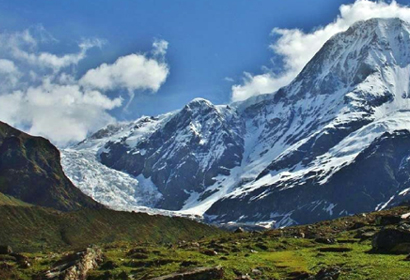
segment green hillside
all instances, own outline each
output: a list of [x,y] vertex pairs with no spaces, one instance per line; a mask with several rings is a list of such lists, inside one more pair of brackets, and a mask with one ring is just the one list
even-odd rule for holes
[[60,163],[60,154],[57,148],[46,139],[39,137],[34,137],[20,131],[4,123],[0,122],[0,192],[17,198],[25,202],[46,207],[50,207],[64,211],[78,210],[84,207],[89,208],[102,208],[102,206],[76,188],[69,179],[65,176]]
[[25,207],[31,206],[33,206],[29,204],[21,201],[11,196],[3,195],[5,194],[0,193],[0,206],[6,206],[4,205],[13,206],[27,206]]
[[[205,236],[223,233],[221,230],[183,218],[175,218],[139,213],[119,212],[107,209],[85,209],[73,212],[63,212],[36,206],[29,207],[25,206],[15,206],[25,204],[14,199],[10,199],[2,194],[0,198],[0,245],[5,244],[12,246],[17,251],[33,251],[66,250],[83,248],[90,244],[100,244],[118,241],[149,242],[164,243],[182,240],[191,240]],[[7,201],[7,205],[3,205],[3,201]]]
[[[282,279],[289,280],[390,280],[409,279],[410,275],[410,248],[406,242],[410,242],[410,221],[400,216],[410,211],[408,206],[385,211],[347,217],[315,224],[261,232],[224,233],[220,235],[218,230],[187,220],[128,213],[118,213],[107,210],[89,210],[73,213],[51,212],[45,209],[36,207],[35,212],[26,207],[2,206],[0,215],[16,216],[18,219],[5,224],[9,231],[1,237],[0,243],[7,239],[20,249],[26,247],[55,243],[59,250],[53,251],[51,247],[37,252],[22,252],[22,255],[5,254],[0,256],[5,261],[7,269],[0,268],[0,279],[17,279],[21,280],[42,279],[37,277],[56,265],[60,265],[68,254],[61,249],[72,248],[82,245],[84,249],[91,243],[99,243],[103,256],[95,268],[88,271],[86,280],[143,279],[174,275],[158,279],[173,280],[177,279],[204,280],[220,279],[231,280],[241,279],[254,280]],[[387,236],[378,241],[379,246],[392,241],[397,245],[390,251],[380,251],[373,244],[377,235],[388,230],[401,233],[407,238],[399,240]],[[32,265],[26,268],[18,258],[26,260]],[[180,276],[191,272],[189,277]]]

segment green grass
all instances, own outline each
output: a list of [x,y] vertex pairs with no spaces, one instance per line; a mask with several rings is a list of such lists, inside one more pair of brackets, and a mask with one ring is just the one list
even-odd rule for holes
[[37,206],[27,207],[8,205],[0,205],[0,244],[6,244],[11,246],[17,251],[26,251],[30,252],[41,251],[56,251],[80,249],[91,244],[103,244],[121,241],[167,243],[182,240],[190,240],[217,234],[225,234],[221,230],[186,219],[165,217],[140,213],[119,212],[106,209],[95,210],[87,209],[74,212],[62,212]]
[[11,196],[3,195],[5,194],[0,193],[0,206],[6,206],[4,205],[13,206],[19,206],[28,207],[33,206],[29,204],[15,198]]
[[[129,262],[133,260],[126,253],[129,249],[133,248],[132,244],[106,249],[107,258],[116,262],[119,267],[109,272],[113,275],[118,275],[124,271],[129,275],[134,275],[136,279],[147,277],[154,277],[168,274],[178,271],[185,271],[180,265],[184,261],[190,260],[199,264],[193,266],[214,266],[221,265],[225,271],[225,279],[235,279],[237,273],[252,275],[252,269],[258,269],[263,275],[252,276],[258,279],[284,279],[293,273],[300,272],[316,273],[322,268],[337,266],[341,268],[342,273],[339,279],[390,279],[407,279],[410,275],[410,262],[404,261],[405,255],[394,255],[372,254],[368,253],[371,247],[370,243],[362,244],[349,244],[344,246],[353,250],[346,253],[325,253],[318,255],[318,248],[322,246],[318,244],[314,246],[306,242],[307,247],[302,247],[291,245],[282,251],[260,251],[253,253],[245,246],[241,247],[241,252],[237,253],[221,254],[217,256],[207,256],[196,250],[176,248],[172,250],[162,247],[152,248],[147,260],[137,260],[144,262],[156,260],[170,260],[174,262],[163,265],[155,265],[138,269],[129,266]],[[97,270],[91,274],[95,279],[102,275],[104,271]],[[269,247],[274,247],[283,242],[279,240],[269,242]],[[252,241],[247,236],[243,241]],[[153,255],[153,250],[162,252]],[[292,241],[286,237],[284,240]],[[227,258],[222,260],[221,256]]]
[[[235,279],[237,274],[248,274],[255,279],[286,279],[292,275],[306,272],[313,275],[323,268],[338,266],[341,270],[340,280],[378,279],[382,280],[405,279],[410,278],[410,262],[404,260],[407,255],[399,255],[377,254],[371,253],[371,240],[362,241],[354,238],[358,231],[351,226],[358,222],[362,222],[366,224],[364,228],[377,230],[381,228],[374,224],[376,215],[399,214],[410,210],[403,207],[383,212],[369,214],[364,217],[360,215],[338,219],[330,222],[328,221],[309,226],[294,227],[282,230],[276,230],[259,234],[242,233],[216,238],[207,238],[197,241],[201,244],[199,248],[190,243],[180,244],[175,244],[171,247],[152,245],[148,249],[147,260],[133,260],[139,262],[169,260],[173,261],[163,265],[152,265],[145,267],[137,268],[128,266],[133,259],[126,253],[131,249],[139,246],[130,242],[105,248],[107,259],[115,262],[119,266],[110,272],[114,277],[124,271],[129,275],[133,275],[137,279],[147,277],[149,278],[187,270],[180,265],[187,260],[194,262],[194,267],[203,266],[214,266],[221,265],[225,272],[225,279]],[[306,232],[310,230],[323,237],[334,238],[342,242],[331,245],[322,244],[315,242],[314,238],[295,238],[296,233]],[[322,252],[318,250],[325,247],[346,248],[351,250],[346,252]],[[216,256],[207,256],[201,252],[212,249],[221,252]],[[96,270],[92,274],[91,279],[98,279],[105,271]],[[257,275],[252,274],[252,269],[257,269],[263,274]]]
[[[261,233],[222,233],[212,228],[183,219],[171,219],[163,217],[124,213],[111,214],[108,210],[97,211],[91,210],[69,213],[54,212],[41,208],[45,213],[32,216],[28,212],[14,213],[18,215],[28,215],[18,217],[31,230],[35,229],[32,225],[50,223],[50,219],[62,220],[71,225],[65,228],[65,243],[54,254],[50,248],[44,248],[44,252],[25,253],[33,261],[33,267],[26,269],[15,268],[13,271],[18,279],[28,280],[38,273],[47,269],[62,256],[64,248],[72,248],[84,246],[97,240],[105,256],[104,263],[111,262],[115,263],[115,268],[108,270],[98,269],[91,272],[88,280],[106,279],[107,273],[114,279],[119,279],[120,274],[131,275],[136,279],[148,279],[177,272],[182,272],[194,267],[209,267],[222,266],[225,273],[225,279],[235,279],[238,274],[248,274],[254,279],[293,279],[297,274],[308,273],[313,275],[323,268],[339,267],[341,271],[340,280],[360,280],[371,279],[390,280],[410,278],[410,261],[405,261],[406,255],[371,254],[371,240],[362,240],[354,238],[361,229],[378,230],[382,227],[375,223],[377,216],[391,214],[397,215],[410,211],[406,206],[386,211],[343,218],[332,221],[327,221],[307,226],[292,227],[280,230],[274,230]],[[321,244],[314,240],[318,236],[335,239],[341,242],[331,245]],[[346,248],[345,252],[323,252],[322,248]],[[57,242],[62,241],[51,233],[55,230],[52,227],[42,233],[48,232],[49,236],[43,235],[43,238],[56,238]],[[2,206],[0,212],[7,208],[11,211],[34,208]],[[42,243],[33,239],[38,233],[33,231],[31,239],[35,247]],[[214,250],[219,253],[213,257],[203,253],[208,250]],[[139,249],[139,254],[129,255],[130,249]],[[357,229],[354,223],[363,223],[364,227]],[[181,266],[188,261],[192,262],[190,267]],[[301,238],[301,233],[305,233],[305,238]],[[19,241],[25,240],[18,236]],[[51,218],[43,215],[51,215]]]

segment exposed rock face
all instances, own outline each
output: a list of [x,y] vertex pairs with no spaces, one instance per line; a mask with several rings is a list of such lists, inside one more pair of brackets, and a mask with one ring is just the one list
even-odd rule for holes
[[4,123],[0,122],[0,192],[12,196],[29,203],[53,208],[64,211],[81,209],[82,207],[93,208],[101,208],[102,206],[78,190],[65,175],[60,164],[60,154],[56,147],[51,144],[48,140],[40,137],[33,137],[11,127]]
[[100,154],[101,162],[110,167],[124,171],[135,176],[142,175],[151,179],[163,196],[157,207],[172,210],[179,210],[191,192],[201,192],[215,183],[214,177],[221,175],[230,175],[230,169],[241,164],[243,149],[242,128],[234,111],[228,107],[218,108],[204,99],[195,99],[187,105],[179,112],[173,116],[159,129],[154,132],[145,139],[141,139],[132,149],[129,145],[132,137],[126,138],[122,141],[114,143],[110,142],[105,145],[107,151]]
[[398,229],[383,229],[376,234],[372,242],[372,246],[374,251],[378,252],[389,253],[410,253],[410,231],[406,230]]
[[[406,163],[410,153],[410,132],[405,129],[391,133],[386,133],[374,140],[372,144],[361,152],[350,165],[343,166],[330,177],[324,185],[317,177],[321,174],[306,174],[302,180],[291,180],[280,181],[276,184],[261,187],[239,198],[229,198],[216,202],[208,212],[210,215],[223,216],[229,220],[236,220],[240,217],[238,213],[239,209],[251,215],[258,215],[268,219],[271,212],[272,204],[279,213],[292,213],[292,219],[309,223],[335,216],[339,214],[368,212],[377,208],[381,201],[386,201],[395,196],[402,190],[410,187],[408,179],[410,170]],[[293,183],[293,188],[287,188],[283,185]],[[225,209],[231,209],[226,213],[221,213]],[[249,203],[257,198],[257,203]],[[327,201],[335,201],[332,205]]]
[[153,280],[205,280],[222,279],[224,275],[224,272],[222,267],[216,267],[214,268],[197,268],[193,269],[190,271],[182,273],[177,273],[150,279]]
[[[290,125],[285,131],[285,151],[278,155],[259,176],[257,180],[249,184],[245,191],[233,193],[216,202],[206,213],[213,217],[221,217],[221,221],[256,220],[267,220],[274,219],[281,222],[277,226],[298,223],[307,223],[351,213],[366,212],[385,205],[393,195],[407,188],[405,162],[409,152],[407,148],[409,115],[406,96],[409,89],[408,82],[410,57],[406,47],[409,42],[409,26],[397,19],[390,20],[372,20],[356,24],[346,32],[334,36],[309,63],[295,81],[275,94],[277,100],[263,101],[246,109],[252,110],[255,117],[266,109],[270,101],[272,108],[285,107],[290,109]],[[389,74],[388,83],[382,77]],[[278,123],[282,124],[287,122],[282,119]],[[407,73],[401,78],[401,71]]]
[[86,280],[88,272],[93,269],[97,268],[103,259],[102,251],[97,248],[87,248],[86,250],[76,253],[67,256],[55,264],[52,269],[51,269],[44,274],[43,279],[68,280]]
[[[366,212],[397,204],[410,197],[410,166],[409,162],[410,154],[410,25],[398,19],[374,19],[354,24],[351,28],[331,38],[306,66],[293,82],[274,93],[255,97],[227,106],[216,106],[203,99],[196,99],[181,110],[157,117],[144,117],[132,123],[107,127],[72,149],[91,152],[106,166],[136,176],[140,182],[153,184],[162,196],[153,207],[204,215],[207,221],[216,223],[261,224],[277,227],[314,222],[360,212]],[[76,164],[68,164],[67,173],[75,175]],[[109,199],[100,202],[115,206]],[[88,178],[85,172],[76,177]],[[90,179],[90,189],[94,188]]]

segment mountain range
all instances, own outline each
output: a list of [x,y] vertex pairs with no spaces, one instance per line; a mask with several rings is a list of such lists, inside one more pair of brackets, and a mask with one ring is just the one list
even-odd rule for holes
[[180,110],[153,117],[143,117],[132,122],[112,124],[100,130],[80,143],[62,150],[62,164],[65,172],[75,185],[98,202],[117,210],[132,210],[183,215],[196,215],[211,223],[238,223],[277,227],[309,223],[357,213],[383,209],[400,203],[410,197],[410,25],[399,19],[373,19],[356,23],[347,30],[332,37],[289,85],[273,93],[261,95],[227,105],[215,105],[204,99],[196,98]]

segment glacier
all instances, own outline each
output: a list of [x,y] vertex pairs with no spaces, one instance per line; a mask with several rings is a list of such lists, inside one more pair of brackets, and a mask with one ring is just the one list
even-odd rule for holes
[[410,185],[408,181],[410,150],[406,149],[410,124],[410,25],[402,20],[394,19],[373,19],[356,23],[347,30],[332,37],[289,85],[273,93],[253,97],[247,100],[226,105],[215,105],[202,98],[195,99],[180,110],[155,117],[144,117],[132,122],[109,125],[80,143],[62,151],[62,164],[67,175],[81,190],[103,204],[118,210],[142,211],[201,217],[209,223],[252,223],[277,227],[307,223],[362,212],[382,209],[408,200]]

